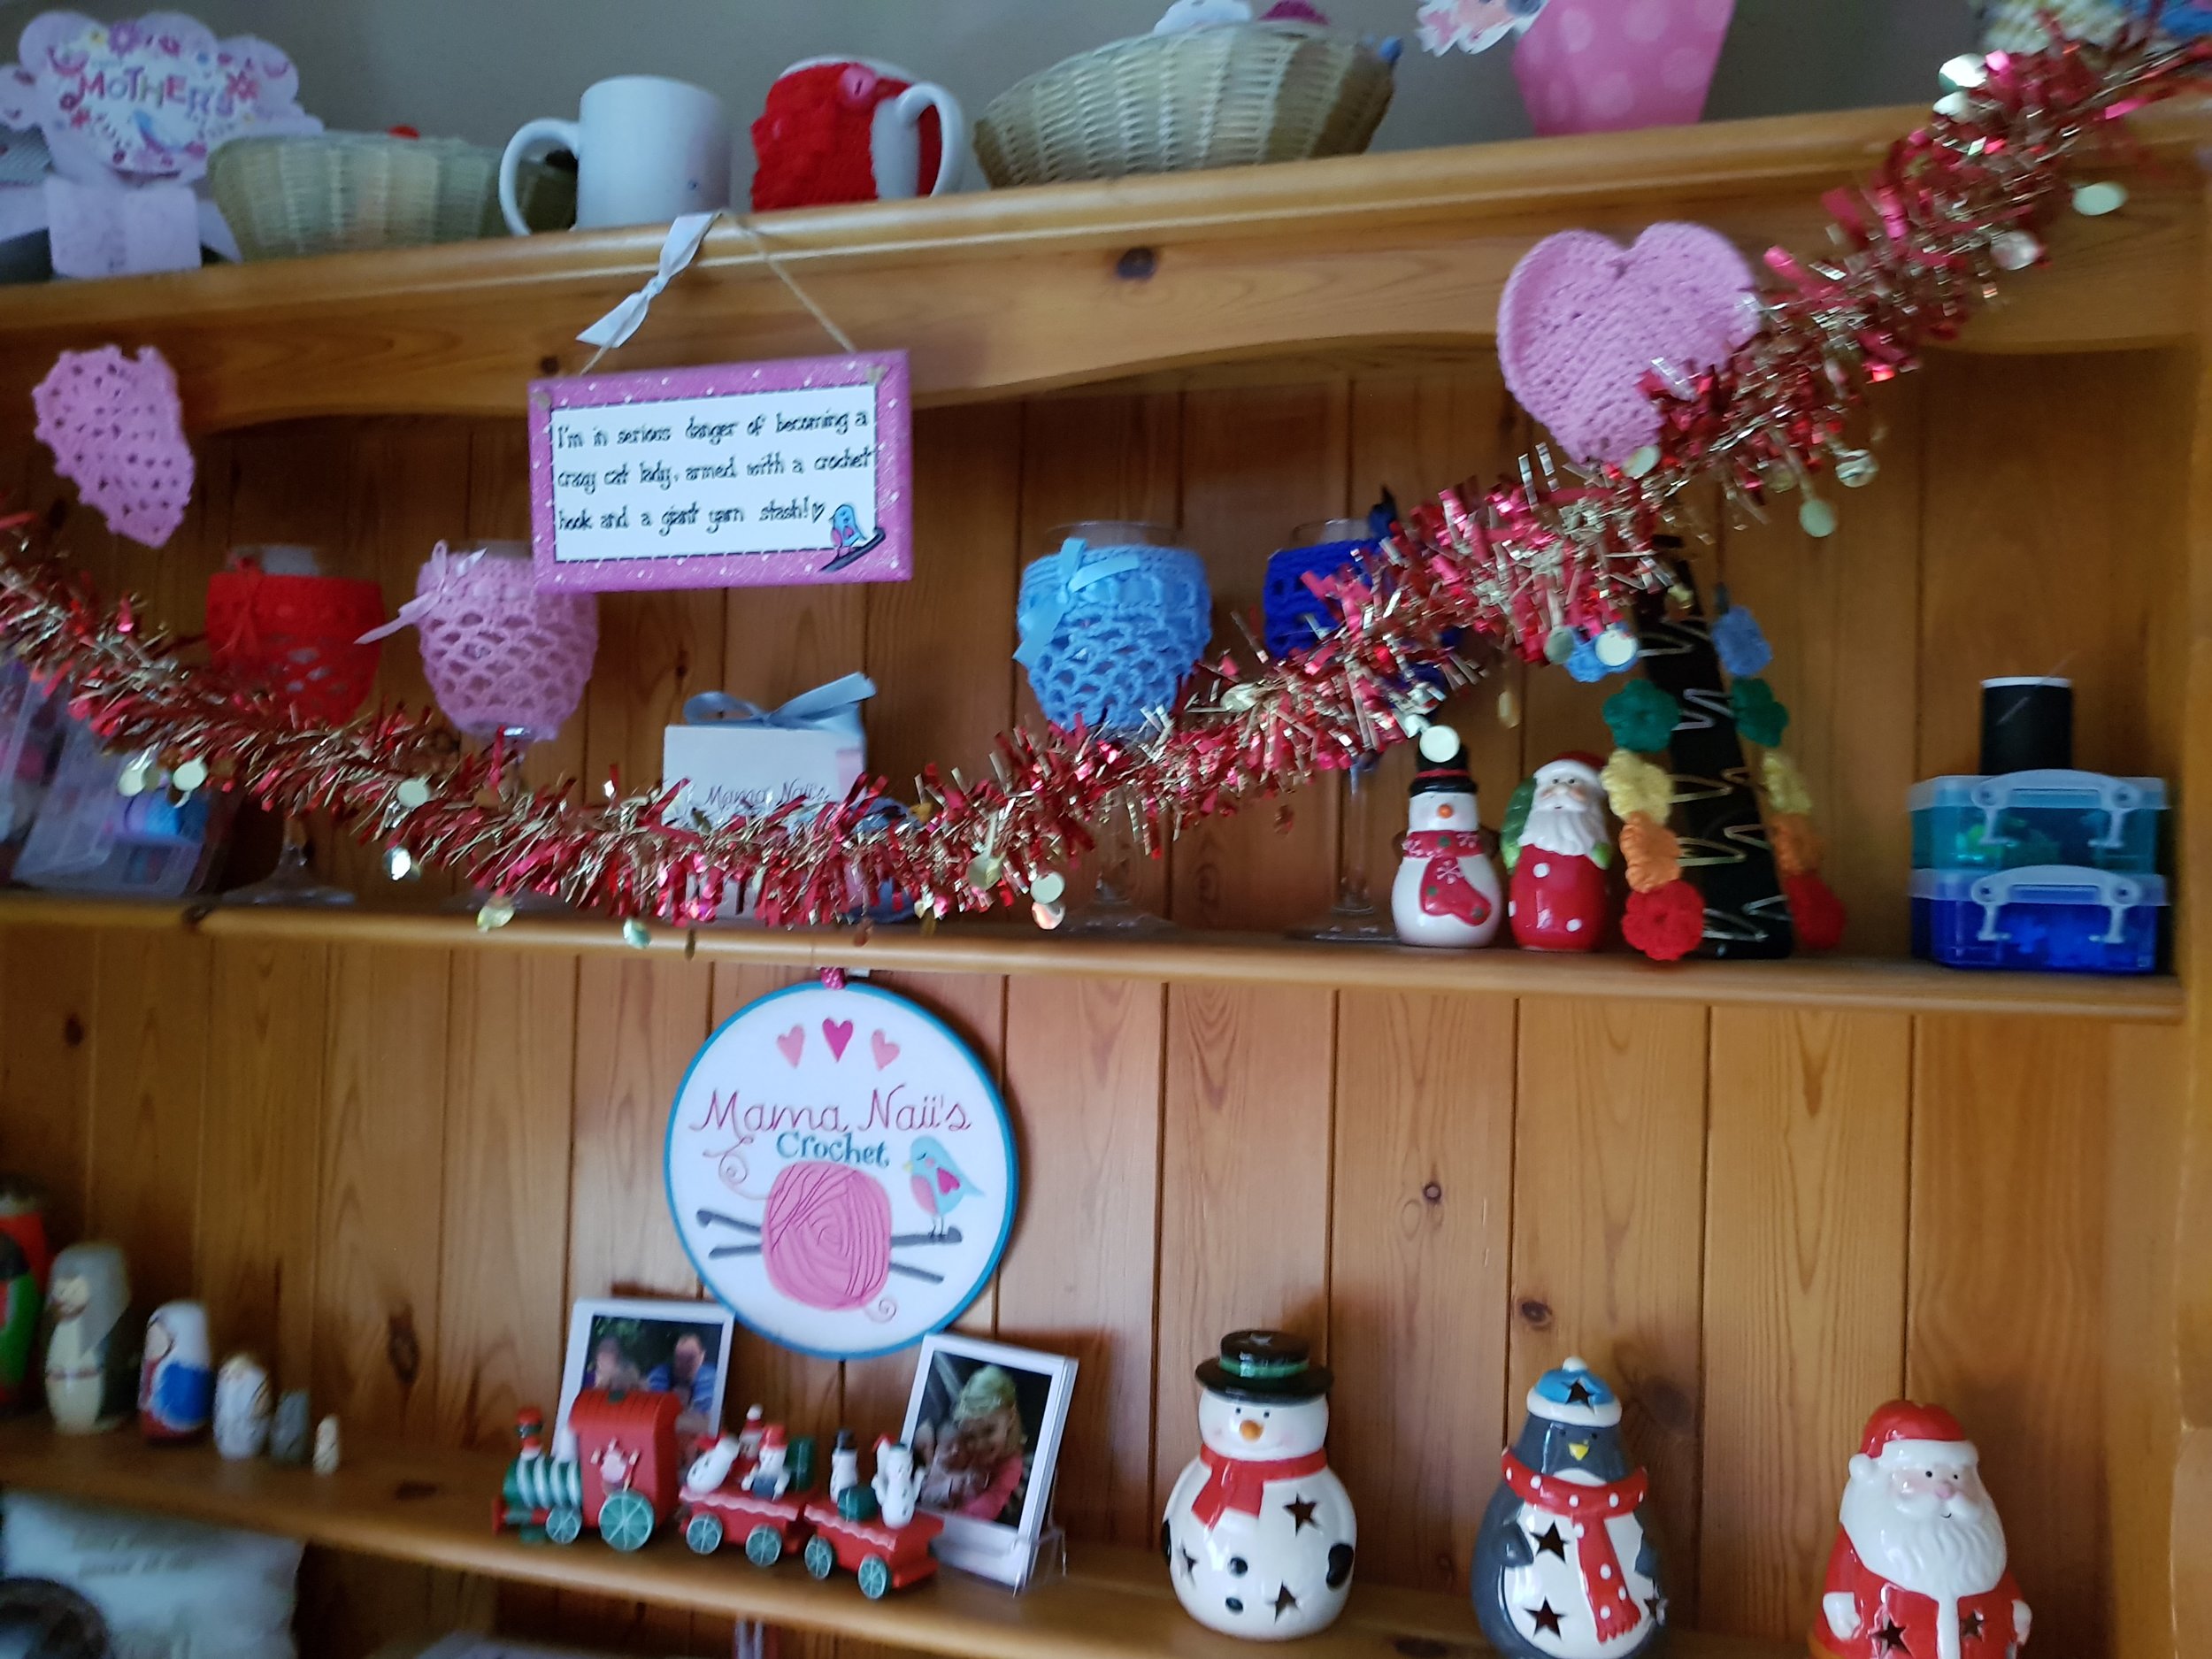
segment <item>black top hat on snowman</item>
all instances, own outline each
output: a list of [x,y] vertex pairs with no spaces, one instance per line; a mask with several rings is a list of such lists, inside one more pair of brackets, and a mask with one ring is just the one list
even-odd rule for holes
[[1232,1333],[1222,1339],[1218,1358],[1202,1362],[1196,1369],[1196,1379],[1207,1391],[1230,1399],[1258,1402],[1310,1400],[1327,1395],[1334,1381],[1330,1370],[1310,1360],[1310,1343],[1302,1337],[1279,1331],[1247,1330]]
[[1437,793],[1472,794],[1475,789],[1463,745],[1454,727],[1432,724],[1422,729],[1417,746],[1423,764],[1409,788],[1409,798]]

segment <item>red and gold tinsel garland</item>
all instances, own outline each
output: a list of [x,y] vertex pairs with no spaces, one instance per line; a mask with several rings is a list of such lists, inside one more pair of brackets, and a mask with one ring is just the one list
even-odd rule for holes
[[1534,659],[1625,617],[1635,597],[1671,585],[1665,537],[1701,532],[1685,492],[1714,482],[1737,510],[1758,514],[1776,490],[1799,490],[1803,526],[1825,535],[1836,518],[1816,488],[1823,473],[1853,487],[1874,476],[1873,453],[1848,440],[1870,388],[1916,366],[1924,346],[1953,338],[2005,276],[2045,257],[2039,229],[2066,200],[2074,164],[2129,112],[2200,81],[2208,53],[2138,30],[2107,46],[2058,39],[2046,51],[1955,60],[1934,120],[1895,144],[1870,181],[1826,196],[1833,248],[1816,259],[1770,250],[1761,330],[1723,366],[1689,379],[1655,368],[1646,388],[1663,415],[1661,440],[1622,467],[1561,472],[1541,448],[1495,488],[1443,492],[1357,567],[1319,584],[1343,626],[1290,657],[1223,658],[1198,672],[1178,707],[1133,738],[1018,727],[997,738],[987,777],[925,772],[911,816],[886,813],[887,781],[866,780],[843,804],[808,817],[792,806],[718,827],[670,822],[671,789],[577,805],[565,789],[527,789],[500,751],[468,752],[439,715],[386,710],[337,727],[303,725],[268,698],[240,692],[143,630],[128,603],[109,613],[58,567],[18,552],[0,561],[0,641],[39,675],[67,682],[73,707],[107,741],[289,813],[329,812],[408,862],[450,869],[495,895],[534,891],[616,915],[687,923],[713,916],[726,892],[757,879],[764,919],[795,926],[848,918],[887,887],[909,895],[925,918],[1049,897],[1105,810],[1127,810],[1148,846],[1201,818],[1286,788],[1417,733],[1438,702],[1505,650]]

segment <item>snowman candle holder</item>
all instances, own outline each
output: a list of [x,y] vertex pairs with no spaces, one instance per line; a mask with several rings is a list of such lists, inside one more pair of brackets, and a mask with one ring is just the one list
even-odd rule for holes
[[1162,1528],[1162,1548],[1177,1595],[1194,1620],[1215,1630],[1250,1640],[1286,1640],[1318,1632],[1338,1618],[1348,1597],[1356,1554],[1356,1517],[1347,1491],[1327,1463],[1328,1394],[1333,1379],[1326,1368],[1312,1363],[1304,1340],[1281,1332],[1240,1331],[1223,1339],[1218,1357],[1198,1366],[1201,1453],[1181,1473],[1170,1496]]

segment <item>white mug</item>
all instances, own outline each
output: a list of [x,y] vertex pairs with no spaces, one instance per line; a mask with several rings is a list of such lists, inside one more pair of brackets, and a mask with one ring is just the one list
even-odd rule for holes
[[499,193],[503,214],[514,234],[530,234],[517,199],[518,165],[531,149],[565,147],[576,157],[579,171],[575,226],[583,228],[668,222],[678,216],[730,206],[731,137],[723,104],[711,92],[680,81],[651,76],[624,76],[600,81],[583,93],[577,122],[542,118],[525,124],[507,143],[500,167]]

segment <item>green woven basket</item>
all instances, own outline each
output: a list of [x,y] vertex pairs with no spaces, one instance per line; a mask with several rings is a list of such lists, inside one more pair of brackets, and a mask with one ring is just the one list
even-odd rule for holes
[[[326,134],[235,139],[216,150],[209,165],[210,187],[246,259],[254,260],[462,241],[506,234],[495,198],[499,152],[454,140],[420,140],[385,134]],[[519,180],[526,214],[535,227],[559,228],[573,217],[573,177],[538,165],[526,165]]]
[[1363,151],[1389,105],[1394,88],[1392,65],[1375,45],[1350,35],[1302,24],[1257,21],[1123,40],[1072,58],[1022,81],[993,101],[975,125],[975,149],[984,173],[997,187],[1249,165]]

